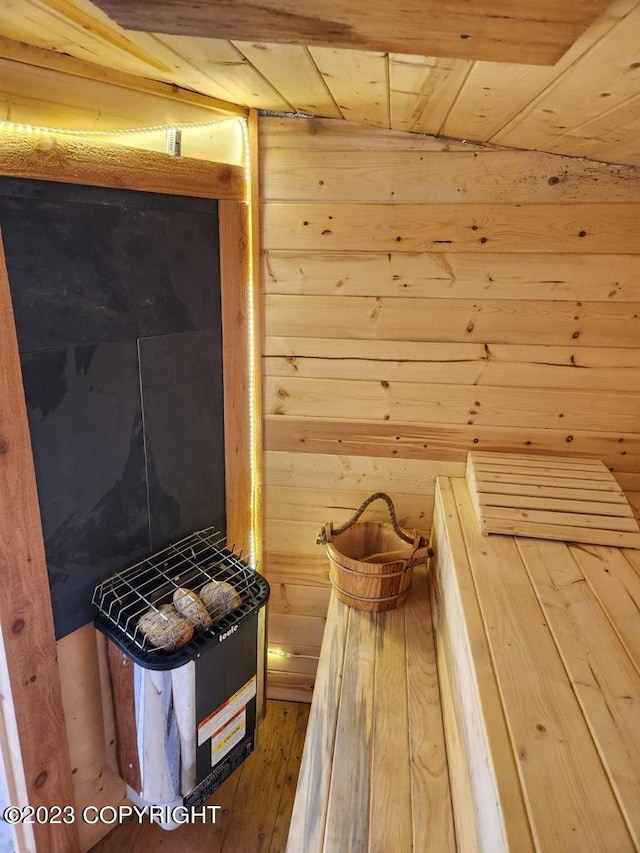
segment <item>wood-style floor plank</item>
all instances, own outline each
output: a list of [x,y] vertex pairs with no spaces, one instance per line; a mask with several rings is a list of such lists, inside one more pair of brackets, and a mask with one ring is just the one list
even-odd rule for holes
[[304,746],[310,710],[310,705],[306,703],[299,703],[297,709],[296,724],[291,746],[291,750],[286,767],[280,802],[276,817],[270,848],[270,853],[284,853],[286,848],[297,784]]
[[92,848],[92,853],[140,853],[156,849],[166,853],[261,853],[281,853],[286,835],[306,726],[308,706],[289,702],[269,701],[267,715],[259,730],[258,748],[207,801],[207,805],[221,805],[216,815],[216,823],[189,823],[170,833],[145,820],[142,824],[130,819],[117,827]]

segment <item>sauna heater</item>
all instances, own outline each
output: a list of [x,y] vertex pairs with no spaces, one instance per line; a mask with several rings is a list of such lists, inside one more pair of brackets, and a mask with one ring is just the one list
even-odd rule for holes
[[[132,802],[139,806],[162,806],[148,811],[167,815],[174,806],[197,806],[203,803],[254,749],[258,723],[265,711],[266,607],[269,596],[269,583],[228,547],[223,536],[212,527],[193,534],[107,579],[94,590],[93,603],[98,609],[94,625],[106,636],[120,770]],[[209,618],[198,622],[204,600]],[[158,820],[167,829],[176,825]]]

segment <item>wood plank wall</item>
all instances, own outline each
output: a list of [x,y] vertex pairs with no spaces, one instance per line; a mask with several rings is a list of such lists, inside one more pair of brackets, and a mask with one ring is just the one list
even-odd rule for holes
[[607,462],[635,505],[640,506],[640,171],[535,152],[496,150],[328,120],[263,117],[260,125],[264,320],[266,574],[272,586],[269,645],[281,654],[269,656],[270,696],[302,699],[310,697],[328,601],[328,569],[316,536],[323,521],[343,522],[369,493],[385,489],[396,499],[402,524],[429,529],[436,475],[463,476],[467,449],[593,454]]

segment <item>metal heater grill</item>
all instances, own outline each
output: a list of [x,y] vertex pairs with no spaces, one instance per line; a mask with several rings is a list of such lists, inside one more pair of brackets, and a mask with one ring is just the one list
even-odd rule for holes
[[[224,535],[212,527],[194,533],[130,567],[113,575],[95,589],[92,602],[100,612],[95,621],[97,627],[106,634],[125,652],[145,667],[157,669],[173,668],[195,657],[213,636],[223,633],[266,601],[269,594],[268,583],[228,548]],[[148,612],[161,611],[163,606],[172,605],[175,590],[187,588],[198,594],[210,583],[231,585],[240,603],[230,612],[212,610],[213,625],[205,630],[196,628],[192,640],[178,649],[163,649],[152,646],[146,634],[139,626],[140,619]]]
[[[121,774],[127,784],[129,797],[140,806],[198,805],[204,801],[254,749],[257,723],[264,706],[264,665],[266,649],[266,606],[269,596],[269,584],[226,545],[225,537],[212,527],[192,534],[106,580],[95,589],[92,602],[98,609],[95,626],[108,637],[108,652]],[[201,605],[206,602],[206,624],[193,619],[183,645],[174,641],[160,644],[147,628],[149,618],[162,621],[164,613],[183,622],[187,618],[181,605],[184,590]],[[207,598],[207,589],[222,596]],[[177,604],[182,611],[179,616],[173,606]]]

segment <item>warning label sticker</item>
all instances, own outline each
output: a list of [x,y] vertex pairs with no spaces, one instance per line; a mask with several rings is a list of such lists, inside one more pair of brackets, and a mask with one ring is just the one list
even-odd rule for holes
[[257,688],[256,675],[244,684],[240,689],[214,711],[198,725],[198,746],[202,745],[206,740],[215,736],[241,711],[245,709],[249,701],[256,696]]
[[242,740],[246,733],[246,709],[244,709],[235,716],[217,733],[212,737],[211,744],[211,763],[213,767],[216,764],[237,744]]

